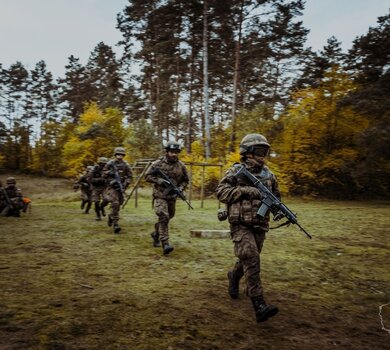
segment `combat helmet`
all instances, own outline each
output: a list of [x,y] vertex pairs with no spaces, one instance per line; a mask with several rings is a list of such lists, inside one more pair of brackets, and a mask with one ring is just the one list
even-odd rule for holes
[[108,158],[104,157],[99,157],[98,159],[98,163],[104,164],[108,162]]
[[240,154],[244,154],[251,151],[252,150],[254,146],[265,146],[269,148],[270,146],[267,140],[263,135],[259,134],[248,134],[241,140],[239,148],[240,152]]
[[121,147],[116,147],[114,150],[114,156],[118,154],[121,155],[125,156],[126,154],[125,148]]
[[166,151],[181,151],[182,147],[181,144],[175,141],[168,141],[164,147]]
[[13,177],[8,177],[6,180],[6,184],[8,185],[12,184],[16,184],[16,179]]

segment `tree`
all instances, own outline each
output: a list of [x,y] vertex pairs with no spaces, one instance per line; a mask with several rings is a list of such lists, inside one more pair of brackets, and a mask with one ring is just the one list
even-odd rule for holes
[[64,164],[67,170],[63,173],[67,176],[74,176],[81,172],[85,166],[94,164],[99,156],[111,157],[114,147],[124,145],[128,131],[123,125],[123,115],[117,108],[108,108],[103,111],[98,107],[97,103],[92,103],[86,107],[83,114],[80,116],[79,123],[75,128],[72,135],[67,141],[64,146],[63,152]]
[[101,108],[116,107],[120,107],[121,99],[121,90],[123,86],[120,74],[120,65],[116,58],[115,54],[110,46],[109,46],[101,42],[92,51],[86,66],[87,84],[91,90],[91,100],[96,101]]
[[357,141],[359,137],[368,127],[368,120],[362,115],[355,112],[350,107],[341,107],[340,102],[344,97],[356,88],[352,82],[350,76],[334,67],[330,72],[325,73],[322,83],[318,88],[310,88],[299,91],[294,97],[289,109],[283,117],[284,128],[280,141],[275,143],[277,152],[280,156],[280,163],[287,178],[288,186],[293,194],[306,195],[316,194],[331,197],[351,198],[356,194],[360,187],[358,179],[354,175],[362,154]]
[[68,63],[65,67],[65,78],[59,78],[59,85],[60,90],[59,95],[59,101],[65,105],[64,109],[71,118],[73,122],[77,122],[84,109],[85,104],[93,100],[93,90],[91,84],[87,76],[86,68],[79,63],[79,59],[71,55],[68,59]]
[[390,192],[390,169],[388,165],[390,160],[390,151],[388,146],[390,142],[390,72],[389,67],[390,45],[390,13],[378,18],[378,27],[370,28],[367,34],[356,39],[352,48],[348,54],[349,69],[354,75],[358,88],[343,101],[345,105],[349,106],[360,113],[364,113],[370,119],[370,126],[361,137],[359,141],[364,152],[355,176],[360,179],[360,185],[364,193],[369,196],[388,196]]

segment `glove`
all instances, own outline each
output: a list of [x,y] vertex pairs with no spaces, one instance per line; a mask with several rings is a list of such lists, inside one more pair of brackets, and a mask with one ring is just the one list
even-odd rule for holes
[[156,183],[160,186],[166,186],[168,185],[167,181],[161,178],[157,178],[157,179]]
[[280,210],[274,215],[273,219],[274,221],[278,221],[285,217],[285,216],[281,210]]
[[242,186],[241,188],[241,192],[242,194],[247,196],[251,199],[260,199],[262,198],[262,194],[261,193],[257,188],[249,186]]
[[227,213],[226,209],[219,209],[217,215],[218,220],[221,221],[225,221],[228,217],[228,211]]

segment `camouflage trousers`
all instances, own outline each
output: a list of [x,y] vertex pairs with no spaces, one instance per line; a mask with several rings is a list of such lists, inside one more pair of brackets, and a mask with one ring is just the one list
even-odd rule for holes
[[260,228],[241,225],[231,225],[231,236],[234,243],[234,252],[238,260],[235,265],[232,272],[234,277],[239,280],[243,276],[245,276],[247,285],[246,287],[247,295],[251,297],[263,296],[263,290],[260,275],[260,255],[265,238],[266,231]]
[[92,192],[91,198],[92,202],[97,202],[101,200],[99,199],[104,199],[105,187],[93,187]]
[[169,240],[169,231],[168,227],[170,219],[174,218],[175,212],[176,199],[169,200],[158,198],[154,198],[154,208],[155,212],[158,217],[158,221],[155,226],[157,235],[162,243]]
[[118,191],[110,187],[108,187],[105,191],[104,198],[107,202],[111,203],[111,210],[110,214],[109,214],[112,220],[112,223],[115,224],[119,221],[119,217],[120,207],[123,204],[124,200],[123,195]]
[[86,190],[82,189],[81,190],[80,196],[82,201],[90,202],[91,201],[91,197],[92,193],[90,190]]

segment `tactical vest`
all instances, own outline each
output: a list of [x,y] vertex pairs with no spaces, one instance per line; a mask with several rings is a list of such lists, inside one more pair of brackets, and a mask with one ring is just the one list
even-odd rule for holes
[[115,160],[110,160],[107,164],[110,170],[114,171],[112,164],[115,164],[117,170],[122,183],[123,183],[128,179],[131,177],[131,172],[130,165],[125,161],[118,162]]
[[[156,161],[152,164],[151,168],[158,168],[166,175],[167,175],[175,186],[178,186],[184,182],[188,182],[188,179],[186,175],[185,167],[184,163],[179,160],[175,162],[168,162],[165,157],[162,157]],[[157,198],[174,199],[177,197],[174,194],[168,195],[164,194],[166,187],[155,184],[153,191],[153,197]]]
[[[268,223],[269,221],[269,212],[264,219],[260,219],[260,217],[256,214],[261,204],[261,199],[242,199],[238,201],[230,204],[229,203],[227,208],[228,212],[228,219],[230,224],[240,224],[248,226],[257,226],[262,228],[267,231],[269,227]],[[261,172],[257,174],[253,174],[272,192],[272,188],[274,177],[273,173],[264,165]],[[243,182],[237,181],[237,186],[250,186],[250,184]],[[233,171],[237,171],[234,168]]]

